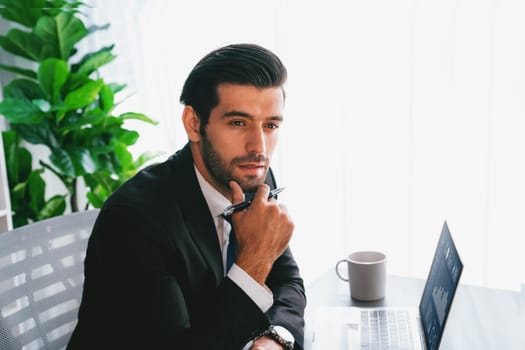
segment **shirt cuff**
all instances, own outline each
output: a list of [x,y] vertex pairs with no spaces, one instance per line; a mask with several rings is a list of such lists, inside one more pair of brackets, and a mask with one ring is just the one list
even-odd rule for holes
[[234,263],[231,267],[227,274],[227,276],[249,296],[260,309],[263,313],[270,309],[273,304],[273,295],[267,287],[263,286],[258,283],[248,274],[244,270]]

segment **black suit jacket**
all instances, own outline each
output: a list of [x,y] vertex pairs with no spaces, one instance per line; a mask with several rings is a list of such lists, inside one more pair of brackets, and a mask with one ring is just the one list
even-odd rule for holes
[[[187,145],[165,162],[142,171],[126,183],[107,200],[98,217],[88,244],[85,265],[85,281],[78,322],[67,349],[239,349],[247,339],[265,329],[271,324],[283,325],[295,335],[297,349],[302,348],[303,338],[305,297],[303,282],[289,248],[276,261],[266,282],[274,296],[274,305],[264,314],[236,284],[224,275],[220,248],[215,226],[197,180],[190,149]],[[271,171],[266,183],[274,187]]]

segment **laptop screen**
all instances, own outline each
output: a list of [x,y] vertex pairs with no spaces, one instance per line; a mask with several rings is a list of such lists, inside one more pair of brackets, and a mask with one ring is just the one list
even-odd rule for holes
[[459,257],[455,246],[449,231],[447,223],[445,222],[440,236],[438,244],[424,289],[419,307],[427,348],[427,349],[432,350],[438,349],[442,336],[444,328],[459,281],[463,269],[463,265]]

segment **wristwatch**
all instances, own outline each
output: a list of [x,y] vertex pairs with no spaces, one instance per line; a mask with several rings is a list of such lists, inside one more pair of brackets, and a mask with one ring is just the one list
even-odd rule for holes
[[286,350],[293,350],[294,346],[294,338],[292,334],[285,328],[281,326],[276,325],[272,325],[255,339],[265,336],[272,338],[276,342],[282,346]]

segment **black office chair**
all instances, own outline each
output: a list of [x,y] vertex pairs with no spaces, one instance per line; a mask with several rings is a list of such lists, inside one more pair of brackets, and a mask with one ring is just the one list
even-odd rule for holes
[[0,234],[0,350],[21,349],[43,349],[56,350],[65,348],[77,321],[77,314],[83,288],[83,263],[86,247],[98,210],[90,210],[44,220]]

